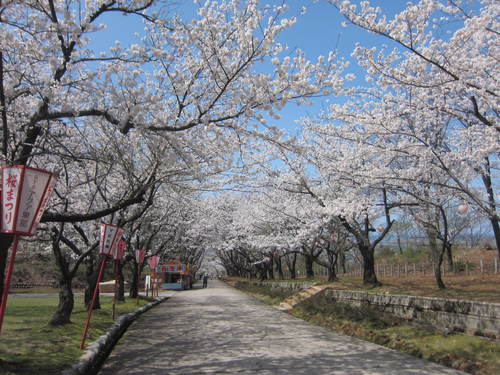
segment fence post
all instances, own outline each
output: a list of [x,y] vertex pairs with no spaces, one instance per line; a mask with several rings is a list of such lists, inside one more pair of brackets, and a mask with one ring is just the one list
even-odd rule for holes
[[480,259],[480,271],[481,275],[483,275],[484,269],[483,263],[483,259],[481,257]]
[[408,265],[409,264],[405,263],[405,277],[408,277]]
[[494,259],[494,273],[497,274],[498,272],[498,259],[496,256]]
[[469,266],[468,261],[466,261],[465,266],[466,276],[469,276]]

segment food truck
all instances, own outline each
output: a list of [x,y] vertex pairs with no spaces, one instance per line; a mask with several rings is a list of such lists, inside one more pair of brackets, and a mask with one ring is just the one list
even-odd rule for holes
[[159,288],[165,290],[183,290],[192,288],[193,280],[193,274],[194,268],[189,265],[183,264],[179,261],[175,260],[167,261],[167,262],[156,267],[156,279],[162,280],[160,282]]

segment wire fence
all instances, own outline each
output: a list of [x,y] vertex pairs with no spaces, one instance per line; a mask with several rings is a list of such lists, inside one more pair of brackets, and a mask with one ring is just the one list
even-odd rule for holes
[[[480,259],[476,261],[455,261],[452,266],[448,265],[445,261],[441,266],[442,277],[456,275],[464,276],[479,275],[490,275],[499,274],[499,263],[497,257],[491,260]],[[375,265],[375,270],[378,276],[383,277],[422,277],[434,275],[435,263],[415,263],[393,264],[380,263]],[[363,276],[363,268],[361,264],[356,266],[352,266],[342,275],[351,276]]]
[[26,289],[43,287],[54,288],[58,287],[58,283],[55,281],[52,281],[48,282],[37,282],[39,283],[31,282],[24,282],[12,283],[10,286],[11,289]]
[[[500,274],[500,266],[497,256],[492,259],[482,259],[465,261],[461,260],[454,261],[452,268],[444,261],[441,267],[442,276],[452,276],[493,275]],[[419,263],[377,263],[375,266],[376,275],[380,277],[420,277],[433,276],[435,265],[431,262],[421,262]],[[337,269],[337,276],[362,277],[363,273],[363,268],[362,264],[347,264],[345,273],[343,269]],[[314,263],[313,270],[316,277],[326,277],[328,273],[326,268],[318,265]],[[306,276],[306,272],[303,264],[298,264],[296,270],[296,277]],[[285,268],[283,271],[285,279],[292,277],[289,270]]]

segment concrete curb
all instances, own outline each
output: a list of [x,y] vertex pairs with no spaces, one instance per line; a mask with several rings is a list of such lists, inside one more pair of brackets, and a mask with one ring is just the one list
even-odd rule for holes
[[106,359],[118,341],[132,323],[143,313],[149,310],[153,307],[167,300],[170,297],[162,297],[142,307],[131,313],[120,316],[111,327],[106,334],[103,335],[89,345],[86,351],[71,368],[62,372],[62,375],[92,375],[97,374]]

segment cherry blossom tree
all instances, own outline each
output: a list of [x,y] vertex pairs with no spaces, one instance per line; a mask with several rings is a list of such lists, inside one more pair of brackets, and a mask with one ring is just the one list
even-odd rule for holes
[[323,227],[318,240],[318,244],[322,247],[324,255],[315,259],[316,263],[322,266],[327,270],[328,280],[330,282],[339,281],[337,274],[339,267],[339,260],[341,263],[345,261],[345,254],[354,247],[354,243],[351,238],[349,232],[347,232],[339,219],[332,219],[332,221]]
[[[63,167],[59,173],[59,183],[56,189],[56,194],[44,219],[45,225],[41,228],[43,237],[45,229],[51,233],[52,248],[56,263],[60,272],[59,283],[59,305],[50,322],[53,325],[60,325],[69,323],[74,304],[72,282],[82,263],[87,265],[87,278],[89,282],[86,289],[87,300],[89,300],[95,287],[97,276],[96,262],[99,258],[97,254],[99,229],[97,223],[89,219],[102,216],[105,212],[111,213],[101,218],[108,223],[123,224],[143,215],[152,203],[159,182],[153,178],[156,172],[155,163],[147,164],[143,159],[142,171],[116,156],[114,149],[103,147],[99,148],[99,155],[95,154],[95,145],[85,151],[81,144],[70,152],[64,152],[55,145],[52,149],[57,156],[48,158],[52,163]],[[145,196],[135,202],[141,202],[135,210],[123,212],[123,207],[129,206],[130,198],[138,195]],[[117,223],[114,218],[118,212],[120,217]],[[136,162],[141,161],[138,156]],[[96,215],[100,210],[101,214]]]
[[[295,23],[295,18],[285,18],[286,6],[261,7],[257,1],[240,2],[235,0],[205,3],[192,21],[185,23],[181,19],[156,10],[154,0],[81,1],[77,0],[46,0],[42,1],[7,1],[0,4],[0,95],[3,162],[9,164],[41,164],[45,155],[52,155],[46,140],[52,140],[73,152],[73,142],[69,134],[80,131],[87,133],[97,124],[101,132],[131,138],[140,153],[142,138],[149,134],[156,137],[159,150],[175,150],[184,163],[191,166],[191,175],[201,171],[200,179],[212,173],[227,170],[233,160],[232,153],[238,151],[243,138],[275,139],[280,135],[276,129],[265,124],[265,115],[278,116],[277,112],[291,100],[306,104],[308,97],[333,92],[341,86],[343,79],[338,75],[344,63],[336,63],[333,55],[311,63],[300,51],[290,55],[286,46],[276,42],[277,36]],[[146,23],[144,37],[134,44],[126,45],[118,41],[106,50],[97,49],[94,42],[105,27],[101,22],[107,15],[118,13],[140,18]],[[143,188],[112,206],[97,207],[93,213],[77,211],[86,204],[70,207],[71,215],[47,212],[43,220],[53,222],[74,222],[101,218],[144,199]],[[2,277],[8,250],[12,239],[7,235],[1,235],[0,270]],[[197,168],[200,159],[205,163],[203,168]]]
[[[364,282],[377,286],[374,264],[374,249],[389,232],[394,222],[391,210],[404,208],[439,213],[425,228],[434,227],[432,237],[445,248],[450,246],[450,229],[443,202],[473,206],[490,220],[500,249],[500,243],[495,186],[497,182],[499,140],[498,111],[498,64],[496,56],[498,45],[498,4],[489,0],[475,2],[470,8],[465,2],[426,0],[411,4],[390,20],[364,0],[359,9],[349,1],[330,0],[350,22],[387,39],[393,49],[389,50],[357,46],[353,54],[366,71],[367,86],[353,87],[345,100],[330,106],[322,118],[303,121],[303,136],[296,141],[282,142],[274,150],[263,148],[263,155],[245,155],[263,168],[254,175],[268,175],[267,183],[280,191],[309,197],[309,205],[316,204],[316,230],[333,218],[338,219],[356,242],[365,263]],[[303,238],[314,239],[314,231],[306,231]],[[280,160],[270,166],[269,160]],[[297,199],[293,206],[301,206]]]
[[[307,202],[303,204],[310,212],[300,217],[315,217],[315,222],[305,234],[309,240],[319,237],[321,229],[334,220],[339,220],[355,241],[364,261],[364,283],[376,285],[380,282],[376,279],[374,255],[375,248],[386,235],[394,222],[390,215],[390,210],[396,207],[395,203],[390,201],[390,196],[383,184],[368,177],[371,168],[369,155],[354,142],[338,137],[335,127],[312,121],[304,121],[304,134],[287,150],[282,148],[275,154],[281,162],[280,171],[269,171],[269,180],[277,189],[296,195]],[[374,222],[384,219],[385,224],[382,231],[376,232]],[[316,246],[308,246],[310,250]],[[316,213],[311,216],[311,211]]]
[[[349,1],[330,0],[332,4],[353,24],[386,38],[395,48],[391,50],[371,48],[358,45],[353,53],[367,73],[365,78],[371,86],[357,89],[358,95],[345,103],[330,108],[329,118],[349,125],[352,132],[363,129],[365,146],[380,148],[380,153],[386,153],[388,160],[397,160],[401,167],[396,178],[400,181],[415,181],[440,187],[481,211],[490,222],[500,252],[500,231],[496,190],[498,170],[498,151],[500,147],[498,117],[499,106],[498,23],[498,2],[488,0],[476,2],[423,0],[409,6],[390,20],[384,16],[381,9],[372,7],[367,1],[361,2],[359,7]],[[434,182],[433,175],[448,176],[442,186],[443,177]],[[378,179],[388,177],[380,173]]]

